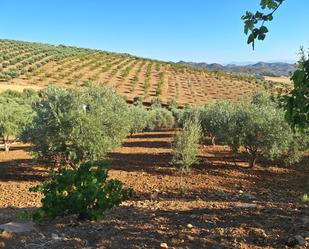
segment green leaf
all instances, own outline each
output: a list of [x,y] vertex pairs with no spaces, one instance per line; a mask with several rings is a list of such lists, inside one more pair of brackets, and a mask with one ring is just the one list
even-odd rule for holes
[[260,30],[260,32],[264,34],[268,32],[268,31],[267,27],[263,26],[261,26],[259,30]]
[[253,33],[251,33],[248,38],[247,43],[248,44],[253,43],[254,42],[254,38],[255,38]]

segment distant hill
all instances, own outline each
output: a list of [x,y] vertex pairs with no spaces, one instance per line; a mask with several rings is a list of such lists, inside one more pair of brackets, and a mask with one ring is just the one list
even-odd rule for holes
[[113,86],[118,93],[130,101],[139,96],[143,98],[146,105],[156,98],[160,98],[163,103],[174,100],[180,105],[208,103],[220,99],[224,99],[233,101],[263,89],[274,89],[275,83],[258,79],[254,76],[230,74],[223,72],[205,70],[206,65],[214,70],[225,67],[218,64],[202,64],[198,67],[192,67],[189,62],[182,65],[174,63],[148,59],[130,55],[91,49],[87,49],[62,45],[55,45],[0,39],[0,89],[22,89],[28,87],[39,89],[50,84],[55,84],[70,87],[92,83],[104,84]]
[[213,63],[209,64],[203,62],[201,63],[180,61],[176,64],[186,65],[199,68],[206,68],[211,71],[223,71],[228,73],[243,74],[251,74],[261,76],[289,76],[296,70],[297,66],[296,64],[293,64],[281,62],[271,62],[273,63],[259,62],[254,64],[246,65],[239,66],[239,65],[230,64],[225,66],[217,63]]

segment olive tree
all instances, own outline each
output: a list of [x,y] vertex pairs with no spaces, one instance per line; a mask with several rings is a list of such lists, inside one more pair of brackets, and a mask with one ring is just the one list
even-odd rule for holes
[[202,113],[204,109],[203,106],[186,106],[186,108],[185,108],[179,112],[178,116],[175,116],[175,113],[174,116],[177,117],[177,123],[179,127],[183,127],[186,120],[191,119],[199,121],[201,118]]
[[180,191],[184,191],[183,179],[182,178],[184,173],[188,173],[190,171],[190,167],[197,161],[198,152],[199,148],[199,142],[201,135],[201,128],[200,124],[198,120],[193,118],[189,118],[184,121],[184,124],[182,130],[176,134],[175,140],[172,145],[173,153],[172,151],[173,157],[172,162],[178,165],[179,170],[180,174]]
[[216,139],[220,141],[224,140],[224,138],[225,132],[229,124],[232,111],[233,111],[233,105],[226,101],[218,101],[214,103],[209,105],[205,105],[205,106],[201,113],[201,123],[203,131],[204,134],[210,136],[211,138],[212,144],[215,145],[215,141]]
[[278,158],[284,154],[284,152],[288,150],[293,137],[290,127],[284,118],[284,111],[270,106],[257,106],[252,104],[250,105],[242,106],[242,108],[238,110],[237,116],[240,120],[238,118],[238,124],[241,123],[241,129],[235,131],[238,133],[230,133],[231,138],[238,137],[239,141],[239,145],[242,145],[250,155],[249,165],[254,168],[257,158],[261,155],[269,159],[273,159]]
[[40,92],[41,99],[33,106],[36,113],[32,124],[26,132],[25,138],[33,144],[32,149],[36,156],[41,159],[45,159],[56,164],[68,164],[72,166],[86,160],[96,160],[106,155],[107,151],[121,144],[122,140],[128,135],[130,127],[129,116],[129,111],[126,102],[111,89],[106,87],[91,86],[86,88],[72,89],[51,86],[45,89]]
[[145,107],[141,106],[134,106],[134,105],[129,108],[130,118],[130,131],[131,137],[134,133],[141,132],[147,127],[148,119],[148,111],[143,108]]
[[259,156],[263,156],[271,160],[286,157],[292,162],[298,159],[297,153],[300,151],[299,140],[296,140],[291,128],[285,119],[285,114],[283,109],[279,107],[277,102],[273,101],[266,93],[255,93],[249,101],[248,100],[234,106],[234,111],[232,111],[229,120],[228,126],[224,129],[222,131],[225,142],[229,145],[233,152],[237,152],[240,147],[243,147],[250,156],[249,163],[251,167],[255,166],[256,161]]
[[172,112],[164,108],[160,107],[155,107],[148,111],[148,116],[147,129],[151,131],[156,130],[164,129],[169,129],[173,127],[175,123],[175,120],[173,115]]
[[26,126],[26,125],[30,123],[33,115],[33,113],[30,105],[26,102],[21,93],[9,90],[4,92],[0,94],[0,136],[4,145],[4,150],[9,151],[11,144],[15,142],[19,138]]

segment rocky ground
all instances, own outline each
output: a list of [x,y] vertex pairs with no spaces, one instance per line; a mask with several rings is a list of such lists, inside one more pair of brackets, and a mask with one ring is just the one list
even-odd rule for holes
[[[133,199],[107,212],[105,219],[98,222],[82,222],[73,217],[60,218],[34,226],[32,231],[21,233],[8,232],[0,228],[0,248],[21,248],[25,249],[48,248],[137,248],[272,248],[309,248],[309,213],[308,204],[301,202],[300,197],[308,186],[308,159],[293,167],[284,167],[263,162],[253,169],[246,168],[245,155],[234,158],[225,146],[202,145],[199,165],[195,166],[191,173],[185,177],[186,193],[182,196],[179,191],[177,170],[170,163],[170,143],[173,138],[173,132],[153,132],[134,135],[125,142],[124,146],[109,155],[113,162],[110,177],[122,180],[127,186],[131,186],[136,191]],[[40,194],[28,192],[29,188],[47,179],[47,170],[34,162],[26,151],[26,145],[18,145],[9,153],[0,152],[0,224],[20,221],[20,214],[40,206]]]

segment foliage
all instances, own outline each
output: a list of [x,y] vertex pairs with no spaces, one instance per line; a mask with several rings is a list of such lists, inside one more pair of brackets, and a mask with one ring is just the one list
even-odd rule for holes
[[230,121],[228,127],[221,132],[226,134],[224,135],[226,142],[235,153],[242,145],[250,155],[250,166],[254,166],[257,158],[261,155],[271,160],[276,159],[285,159],[287,163],[292,163],[299,160],[305,147],[301,143],[301,139],[296,137],[289,126],[284,117],[284,110],[280,108],[277,103],[273,101],[264,93],[258,93],[252,96],[251,102],[245,102],[236,106],[230,117]]
[[32,121],[33,113],[31,107],[28,103],[27,98],[24,98],[23,94],[12,90],[8,90],[0,94],[0,137],[2,137],[3,142],[5,151],[9,151],[12,142],[18,139],[27,125]]
[[131,121],[130,133],[131,135],[138,132],[142,132],[147,126],[148,120],[148,114],[147,110],[145,110],[143,106],[131,106],[130,109],[130,123]]
[[167,106],[168,110],[172,111],[173,110],[178,108],[178,105],[176,101],[174,100],[176,99],[172,99],[167,102]]
[[294,130],[304,131],[305,129],[309,129],[309,59],[308,59],[300,63],[299,68],[293,73],[292,80],[294,85],[293,89],[288,96],[285,96],[285,103],[286,103],[285,107],[287,111],[286,113],[286,117],[289,122],[292,126]]
[[221,143],[229,146],[234,153],[237,153],[240,148],[244,148],[250,156],[250,166],[254,166],[258,157],[262,156],[270,160],[277,159],[283,160],[289,164],[299,161],[303,155],[303,153],[308,147],[308,139],[304,139],[309,135],[294,133],[285,119],[285,113],[283,109],[279,107],[278,102],[272,100],[268,94],[262,92],[254,94],[251,99],[244,100],[241,104],[233,104],[226,102],[218,102],[205,107],[201,114],[201,123],[204,134],[209,135],[214,139],[215,138]]
[[201,135],[201,130],[200,123],[195,119],[187,118],[184,123],[183,128],[176,136],[173,145],[173,160],[172,158],[173,163],[177,164],[179,168],[180,174],[180,189],[183,193],[184,187],[182,180],[182,175],[189,172],[191,167],[197,160],[199,145],[198,145]]
[[180,170],[184,172],[190,172],[190,166],[195,163],[197,159],[198,149],[198,143],[200,139],[201,135],[201,127],[199,122],[195,119],[189,118],[185,120],[182,130],[176,135],[174,144],[173,145],[173,162],[180,165]]
[[224,101],[218,101],[214,103],[204,107],[201,114],[201,123],[204,135],[210,135],[213,145],[215,145],[215,140],[217,139],[219,141],[225,140],[225,132],[230,123],[231,113],[232,115],[233,109],[233,105],[228,102]]
[[160,98],[155,98],[151,100],[151,107],[152,109],[157,108],[163,107],[162,106],[162,102]]
[[177,113],[179,115],[176,115],[174,114],[177,119],[176,118],[178,126],[179,127],[183,127],[186,120],[190,119],[195,120],[201,120],[201,116],[203,109],[203,107],[197,106],[186,106],[181,112]]
[[[247,42],[248,44],[252,44],[253,50],[255,46],[255,41],[256,39],[260,40],[264,40],[266,36],[266,33],[268,33],[268,30],[266,26],[264,26],[264,23],[268,21],[272,21],[274,12],[279,8],[284,1],[285,0],[261,0],[260,3],[260,7],[263,9],[267,8],[272,12],[264,14],[266,13],[258,11],[254,14],[252,12],[248,11],[241,17],[244,22],[244,31],[247,36],[248,34],[248,38]],[[259,27],[257,25],[261,24]]]
[[81,164],[80,166],[75,169],[61,169],[57,172],[52,173],[50,181],[32,188],[29,190],[36,192],[41,192],[44,196],[42,199],[42,207],[37,210],[33,213],[33,219],[39,221],[46,217],[49,218],[54,218],[58,216],[77,214],[80,219],[98,220],[104,216],[105,211],[119,205],[123,201],[129,198],[132,194],[132,189],[128,188],[123,188],[123,185],[121,181],[114,179],[108,180],[108,171],[109,163],[106,161],[90,161]]
[[173,127],[175,123],[174,117],[171,111],[168,110],[161,107],[157,107],[148,111],[148,115],[147,130],[151,130],[149,131],[164,129],[164,128],[169,129]]
[[138,106],[142,106],[143,104],[143,100],[144,100],[142,96],[137,96],[133,98],[133,105]]
[[41,99],[33,106],[36,114],[32,124],[25,133],[24,140],[29,141],[33,144],[32,150],[39,159],[45,159],[56,164],[66,164],[75,165],[82,161],[89,160],[97,160],[104,156],[108,150],[120,145],[129,132],[130,127],[128,106],[122,98],[115,94],[112,89],[105,87],[90,86],[86,88],[73,90],[56,87],[48,87],[40,92]]
[[252,104],[244,106],[241,106],[238,110],[236,115],[242,119],[238,120],[238,124],[241,123],[241,129],[235,130],[237,133],[228,134],[233,138],[238,137],[240,142],[239,144],[243,146],[250,155],[250,166],[254,166],[256,160],[259,155],[263,155],[269,159],[273,159],[278,158],[283,155],[284,152],[288,150],[290,144],[293,139],[293,134],[288,124],[284,118],[284,111],[270,106],[259,106]]

